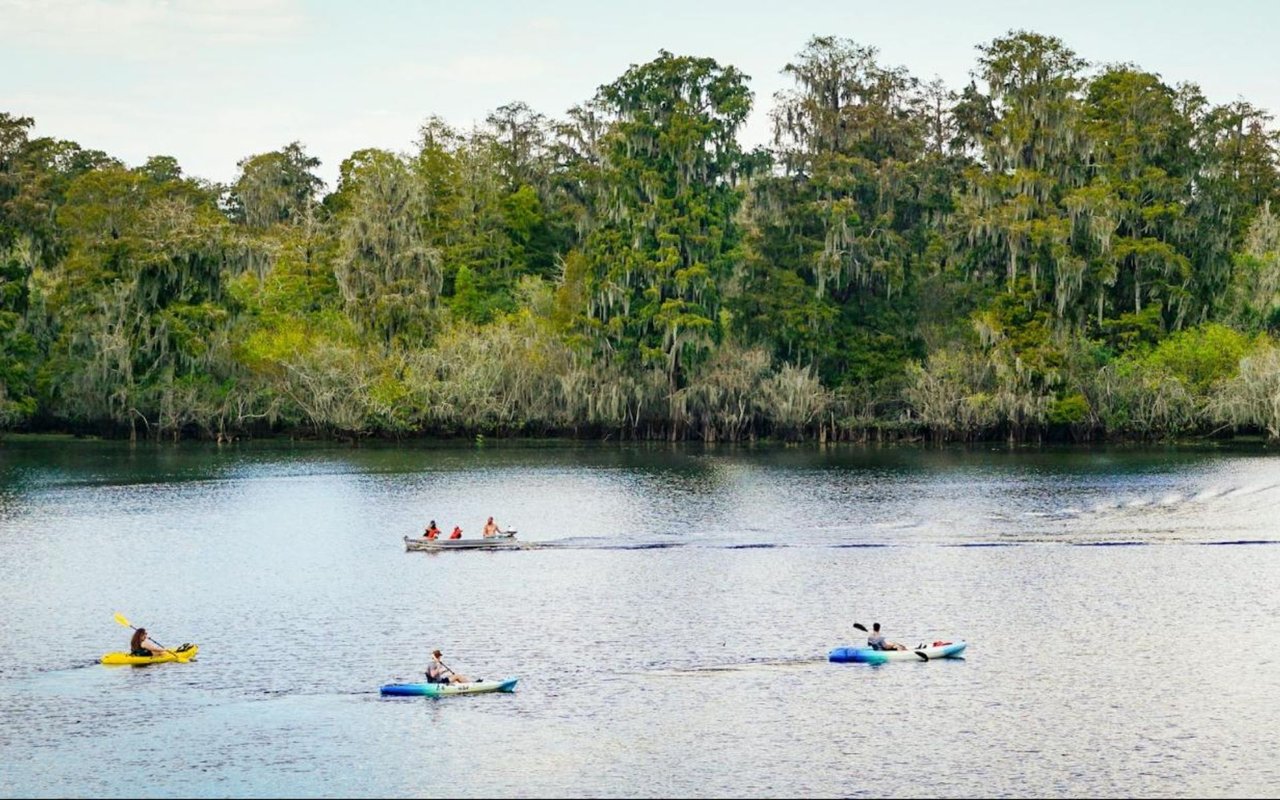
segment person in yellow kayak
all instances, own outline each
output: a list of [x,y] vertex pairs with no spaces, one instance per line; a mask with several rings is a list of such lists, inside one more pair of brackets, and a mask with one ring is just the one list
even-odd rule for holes
[[489,538],[498,535],[499,531],[499,526],[494,521],[494,517],[489,516],[483,530],[483,538]]
[[137,628],[132,635],[130,647],[130,654],[134,656],[147,657],[160,655],[169,652],[150,639],[145,628]]
[[427,682],[439,684],[460,683],[471,683],[470,679],[456,673],[441,662],[442,652],[437,649],[432,652],[432,660],[426,671]]

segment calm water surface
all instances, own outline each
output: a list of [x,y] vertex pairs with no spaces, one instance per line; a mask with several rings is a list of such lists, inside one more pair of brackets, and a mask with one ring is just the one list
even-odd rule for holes
[[[7,442],[0,449],[0,787],[4,796],[653,796],[1002,796],[1278,796],[1280,770],[1280,459],[1264,450],[749,449],[559,446],[343,448],[272,446],[131,448],[121,443]],[[964,660],[872,666],[826,663],[829,648],[860,642],[852,622],[883,622],[890,637],[912,644],[943,638],[970,641]],[[444,699],[380,698],[378,685],[419,676],[435,646],[458,671],[485,678],[520,677],[517,693]],[[527,548],[512,552],[405,553],[401,539],[434,519],[477,536],[487,514],[517,529]],[[102,653],[127,648],[128,632],[111,620],[118,610],[171,647],[188,640],[202,647],[196,663],[119,669],[95,664]]]

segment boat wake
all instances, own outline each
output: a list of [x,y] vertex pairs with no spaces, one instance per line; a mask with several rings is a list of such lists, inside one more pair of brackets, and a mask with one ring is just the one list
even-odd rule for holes
[[910,546],[977,548],[1056,544],[1078,546],[1112,547],[1148,544],[1239,544],[1273,543],[1274,531],[1267,525],[1280,511],[1280,482],[1266,481],[1199,488],[1164,488],[1146,493],[1107,494],[1088,504],[1079,503],[1053,508],[1034,507],[1035,496],[1028,493],[1009,497],[1009,509],[950,515],[951,505],[945,502],[913,505],[913,510],[935,512],[896,520],[891,518],[854,523],[799,528],[773,539],[758,527],[701,528],[694,530],[619,531],[597,536],[577,536],[556,540],[521,543],[522,549],[558,549],[636,551],[673,550],[682,548],[751,551],[789,548],[864,549]]
[[685,667],[664,667],[627,673],[622,673],[647,677],[688,677],[711,676],[726,673],[772,671],[805,670],[828,661],[824,656],[817,658],[797,658],[755,659],[743,662],[689,666]]
[[1193,494],[1170,492],[1159,496],[1143,495],[1101,501],[1086,509],[1068,507],[1049,512],[1027,512],[1050,517],[1093,517],[1122,515],[1135,511],[1148,512],[1153,510],[1166,511],[1177,511],[1231,505],[1229,501],[1256,495],[1265,495],[1270,501],[1269,505],[1280,505],[1280,493],[1274,493],[1280,483],[1268,483],[1226,487],[1209,487]]

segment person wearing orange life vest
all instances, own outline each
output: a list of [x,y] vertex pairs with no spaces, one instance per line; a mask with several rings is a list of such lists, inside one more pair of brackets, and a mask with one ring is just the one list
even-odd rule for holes
[[455,527],[448,538],[451,540],[462,539],[462,530],[459,526],[455,525]]
[[431,540],[437,539],[441,532],[437,526],[435,520],[431,520],[429,525],[424,531],[425,538]]

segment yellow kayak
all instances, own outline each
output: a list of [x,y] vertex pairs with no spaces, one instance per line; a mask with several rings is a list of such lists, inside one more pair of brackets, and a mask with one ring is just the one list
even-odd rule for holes
[[176,649],[152,656],[136,656],[126,652],[116,652],[105,654],[101,660],[101,664],[112,665],[143,665],[172,662],[179,662],[184,663],[193,659],[199,650],[197,645],[187,643]]

